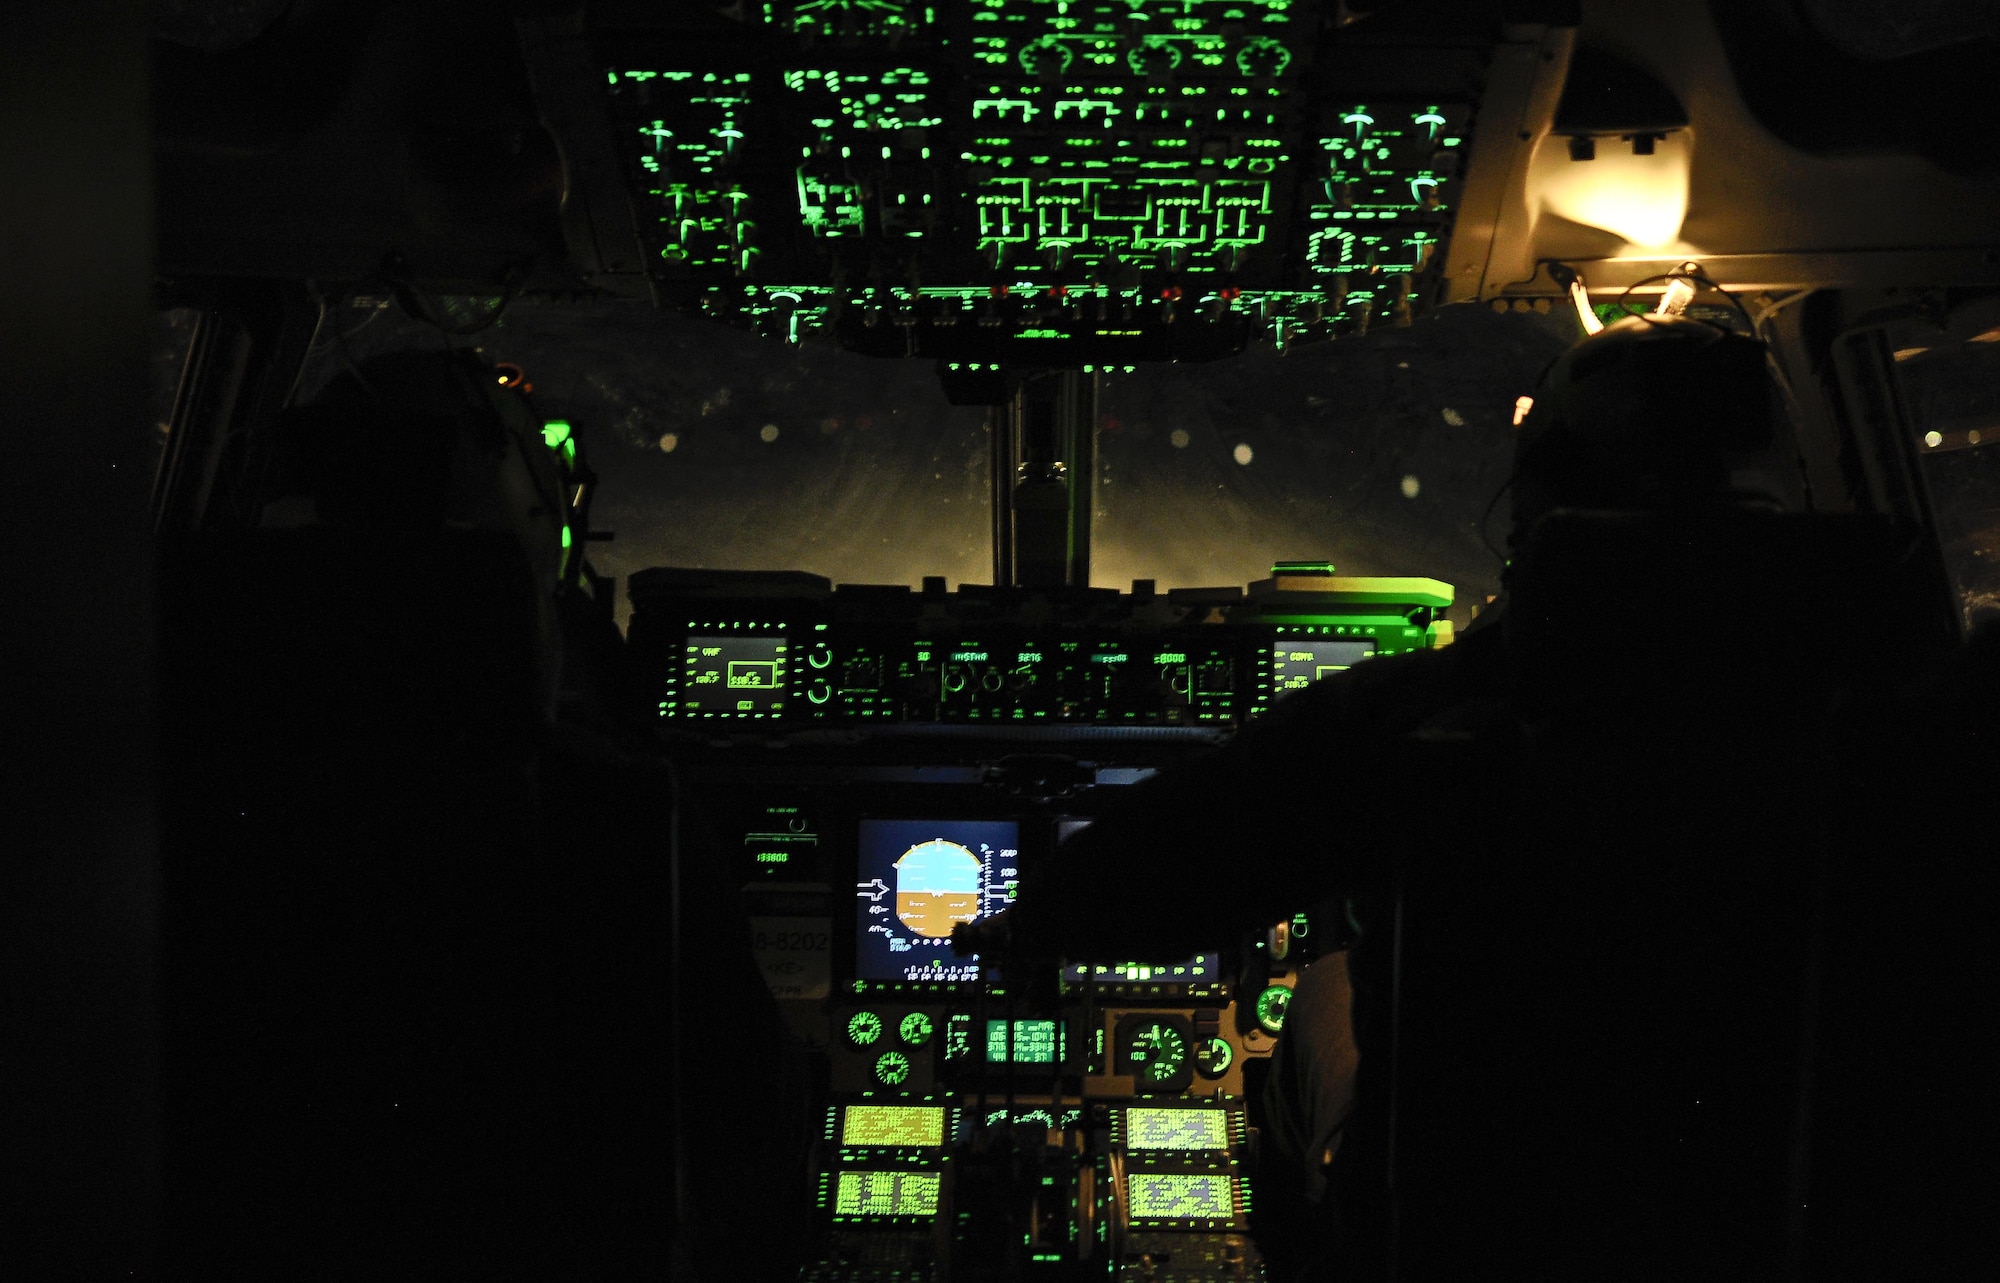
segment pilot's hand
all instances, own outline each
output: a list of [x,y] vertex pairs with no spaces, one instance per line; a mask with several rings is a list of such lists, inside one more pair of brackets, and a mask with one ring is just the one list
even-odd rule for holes
[[958,956],[984,955],[996,959],[1005,956],[1011,947],[1012,923],[1010,913],[1002,913],[971,922],[960,923],[954,927],[951,940],[954,953]]

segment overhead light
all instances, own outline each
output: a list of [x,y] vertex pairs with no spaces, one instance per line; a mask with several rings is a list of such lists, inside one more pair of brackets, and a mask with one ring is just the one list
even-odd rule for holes
[[[1591,139],[1573,135],[1565,140],[1567,155],[1555,147],[1557,135],[1546,136],[1532,159],[1527,190],[1532,205],[1550,214],[1610,232],[1641,249],[1657,249],[1677,243],[1687,211],[1693,131],[1681,129],[1652,138],[1648,153],[1613,148],[1598,154]],[[1589,165],[1574,164],[1572,160],[1593,157]]]

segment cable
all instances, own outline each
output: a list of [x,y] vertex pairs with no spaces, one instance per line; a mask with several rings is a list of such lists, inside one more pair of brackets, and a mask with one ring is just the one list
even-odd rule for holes
[[1518,474],[1517,470],[1509,475],[1507,479],[1496,491],[1483,513],[1479,523],[1478,530],[1482,543],[1501,563],[1504,570],[1509,561],[1506,554],[1492,544],[1489,533],[1490,518],[1501,497],[1511,489]]

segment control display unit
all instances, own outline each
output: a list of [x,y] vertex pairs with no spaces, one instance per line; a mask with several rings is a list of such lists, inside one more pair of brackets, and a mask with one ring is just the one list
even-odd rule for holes
[[784,637],[690,635],[685,644],[680,687],[682,715],[690,717],[728,717],[777,718],[784,712],[788,679],[787,662],[788,645]]
[[837,1170],[833,1200],[833,1211],[836,1218],[870,1221],[906,1222],[934,1218],[940,1209],[942,1174],[932,1170],[843,1168]]
[[840,1145],[852,1147],[917,1148],[934,1148],[943,1146],[945,1131],[945,1107],[938,1105],[847,1104],[842,1109],[840,1128]]
[[1230,1147],[1228,1116],[1223,1109],[1144,1107],[1136,1106],[1124,1110],[1124,1144],[1132,1151],[1189,1152],[1194,1151],[1227,1151]]
[[1235,1180],[1229,1171],[1165,1171],[1138,1168],[1127,1175],[1127,1217],[1134,1226],[1179,1226],[1209,1229],[1230,1227],[1236,1223],[1238,1213]]
[[978,961],[956,957],[949,941],[954,926],[998,913],[1008,902],[1018,872],[1018,827],[1013,821],[967,820],[869,820],[859,822],[854,976],[862,981],[917,981],[970,982],[980,978]]

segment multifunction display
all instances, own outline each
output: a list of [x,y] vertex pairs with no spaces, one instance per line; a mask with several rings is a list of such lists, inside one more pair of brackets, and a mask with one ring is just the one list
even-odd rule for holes
[[1182,1222],[1221,1226],[1233,1223],[1236,1211],[1232,1179],[1227,1172],[1168,1172],[1134,1171],[1128,1177],[1128,1216],[1132,1223]]
[[1124,1121],[1125,1143],[1129,1150],[1186,1151],[1228,1150],[1229,1146],[1226,1111],[1218,1109],[1133,1107],[1126,1110]]
[[784,710],[788,678],[788,646],[784,637],[732,636],[689,636],[685,644],[681,690],[682,715],[693,717],[779,717]]
[[[1066,964],[1061,975],[1066,982],[1079,985],[1091,982],[1110,985],[1152,984],[1188,985],[1213,983],[1219,979],[1220,959],[1217,953],[1204,953],[1166,964],[1131,962],[1104,964]],[[1075,834],[1089,827],[1091,820],[1079,818],[1057,820],[1057,842],[1066,842]]]
[[1273,694],[1279,697],[1295,692],[1328,675],[1347,669],[1374,654],[1376,643],[1371,639],[1347,639],[1331,640],[1319,638],[1289,637],[1277,640],[1272,647]]
[[862,820],[859,829],[856,899],[856,978],[880,981],[972,981],[979,978],[978,961],[954,956],[949,939],[954,926],[998,913],[1009,901],[1018,873],[1018,826],[1010,821]]
[[931,1217],[938,1213],[940,1198],[941,1176],[936,1172],[912,1170],[841,1170],[838,1175],[834,1211],[837,1216],[869,1217]]
[[847,1146],[903,1147],[935,1147],[943,1145],[944,1108],[940,1106],[913,1106],[850,1104],[845,1107],[842,1122],[840,1144]]

